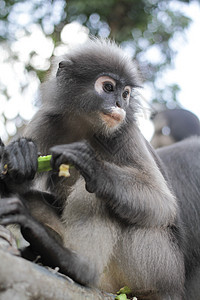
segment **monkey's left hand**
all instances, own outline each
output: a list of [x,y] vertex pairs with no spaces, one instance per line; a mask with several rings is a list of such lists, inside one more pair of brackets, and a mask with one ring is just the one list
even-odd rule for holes
[[52,161],[51,161],[53,169],[58,170],[61,164],[69,164],[74,165],[76,169],[80,171],[80,173],[84,178],[86,183],[86,187],[87,191],[93,193],[97,191],[97,179],[102,177],[101,176],[102,169],[100,160],[97,158],[95,153],[91,146],[85,141],[81,142],[77,142],[70,144],[54,146],[50,150],[52,153]]
[[18,140],[11,143],[7,146],[2,148],[0,168],[1,176],[3,180],[11,182],[18,184],[22,184],[24,181],[28,181],[33,179],[37,170],[37,159],[38,155],[37,151],[37,147],[34,142],[29,139],[22,138]]
[[4,149],[5,146],[0,137],[0,160],[1,160]]

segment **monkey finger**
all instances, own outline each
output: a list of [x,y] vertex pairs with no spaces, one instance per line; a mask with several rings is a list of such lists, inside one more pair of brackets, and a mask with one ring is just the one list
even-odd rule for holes
[[23,138],[19,140],[19,147],[24,159],[25,165],[25,171],[26,179],[33,179],[35,174],[37,170],[37,162],[38,154],[37,147],[33,141],[29,139],[28,139]]
[[24,207],[21,201],[17,198],[13,197],[14,198],[2,198],[0,202],[0,215],[15,214],[23,211],[24,209]]
[[21,182],[23,179],[25,171],[25,163],[24,158],[21,152],[18,147],[15,147],[14,143],[12,148],[10,144],[8,147],[7,146],[3,155],[2,162],[3,166],[7,165],[8,171],[9,176],[16,182]]
[[0,137],[0,160],[2,157],[5,146]]
[[22,226],[24,225],[25,227],[27,220],[27,219],[26,215],[22,215],[18,214],[20,215],[8,215],[4,218],[0,218],[0,225],[4,225],[4,226],[12,224],[18,224]]
[[77,151],[79,151],[81,153],[87,154],[89,156],[94,156],[95,154],[94,150],[93,149],[87,141],[83,140],[83,141],[70,144],[69,145],[70,149]]
[[63,145],[59,146],[56,146],[51,148],[50,151],[52,155],[51,162],[52,168],[58,170],[60,165],[63,164],[70,164],[75,165],[75,163],[77,160],[76,153],[72,150],[74,149],[69,149],[71,148],[67,146],[69,145]]
[[75,158],[75,163],[81,164],[81,165],[89,166],[94,162],[94,158],[93,153],[90,152],[88,148],[83,149],[83,148],[80,147],[80,148],[73,147],[73,148],[67,150],[62,154],[70,158],[70,156],[76,157]]
[[34,177],[37,171],[38,163],[38,153],[37,146],[31,141],[28,142],[29,152],[28,151],[26,159],[27,175],[28,179],[32,180]]
[[1,207],[0,205],[0,216],[4,216],[8,214],[14,214],[18,212],[18,207],[15,203],[14,205],[8,205],[4,207]]
[[62,164],[66,164],[75,165],[73,166],[77,167],[76,162],[76,156],[72,155],[74,154],[66,153],[68,154],[64,153],[63,154],[59,156],[54,159],[54,156],[52,156],[52,165],[55,170],[59,170],[60,165]]
[[58,162],[57,162],[59,166],[63,163],[66,163],[74,165],[77,170],[81,172],[79,173],[84,177],[86,181],[89,181],[94,173],[93,165],[92,165],[90,157],[86,154],[85,153],[73,150],[69,152],[63,154],[63,157],[61,156]]
[[83,141],[81,142],[75,142],[70,144],[58,145],[51,148],[50,149],[51,152],[55,154],[58,153],[56,154],[61,154],[65,152],[69,152],[74,150],[75,151],[83,152],[87,152],[87,151],[89,148],[89,144],[87,142]]
[[94,193],[96,191],[97,181],[96,183],[96,178],[92,179],[94,180],[90,180],[86,181],[85,187],[86,185],[86,190],[91,193]]
[[2,160],[4,165],[8,165],[8,173],[10,177],[13,181],[17,183],[21,183],[25,180],[29,180],[33,179],[37,169],[37,148],[33,143],[32,141],[24,139],[20,139],[19,141],[16,141],[7,146],[4,153],[3,158]]
[[5,146],[1,138],[0,139],[0,147],[4,147]]
[[81,175],[87,180],[88,180],[88,172],[84,170],[84,162],[80,159],[79,159],[77,155],[72,151],[70,152],[64,153],[58,157],[57,157],[55,161],[53,156],[53,168],[56,170],[58,170],[61,164],[70,164],[74,166],[79,172],[80,170]]
[[59,158],[63,155],[61,154],[57,154],[56,152],[56,154],[51,152],[52,156],[51,159],[51,163],[50,161],[53,170],[54,170],[58,171],[59,169],[59,167],[62,163],[62,158]]

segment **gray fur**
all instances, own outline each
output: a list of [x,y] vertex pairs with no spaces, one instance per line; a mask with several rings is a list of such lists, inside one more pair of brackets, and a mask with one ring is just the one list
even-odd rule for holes
[[[188,182],[188,177],[183,175],[185,169],[180,170],[178,160],[170,164],[170,153],[176,152],[175,148],[159,153],[162,159],[167,162],[169,172],[162,170],[162,163],[154,151],[144,139],[137,127],[135,115],[138,104],[134,96],[134,89],[142,84],[138,75],[136,65],[113,43],[95,40],[88,43],[64,57],[65,62],[60,65],[56,77],[51,78],[43,87],[43,105],[26,130],[25,136],[30,137],[35,141],[42,154],[48,154],[51,147],[60,144],[67,144],[84,139],[88,141],[94,150],[98,161],[101,165],[102,175],[98,177],[98,190],[92,193],[85,188],[85,180],[80,176],[78,171],[74,170],[70,179],[58,179],[55,175],[51,174],[47,181],[47,189],[57,195],[64,207],[61,221],[63,226],[62,233],[64,245],[86,259],[97,268],[98,279],[95,285],[109,292],[115,292],[124,285],[128,285],[140,299],[149,294],[149,299],[183,299],[185,275],[185,266],[186,258],[193,243],[187,245],[188,251],[183,251],[181,225],[179,217],[182,198],[180,190],[185,188],[183,183]],[[129,104],[124,107],[126,114],[126,119],[119,129],[105,133],[99,114],[101,110],[101,99],[94,94],[94,81],[102,74],[114,75],[121,85],[130,85],[133,89]],[[184,181],[177,184],[180,171]],[[188,199],[192,199],[191,192],[188,185]],[[191,214],[193,219],[194,212],[191,205]],[[175,175],[174,168],[179,171]],[[191,264],[188,257],[187,265]],[[192,223],[188,219],[188,226]],[[168,172],[170,177],[167,182]]]

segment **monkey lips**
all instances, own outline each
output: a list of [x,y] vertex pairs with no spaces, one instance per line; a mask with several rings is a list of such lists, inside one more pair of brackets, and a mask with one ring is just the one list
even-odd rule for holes
[[107,127],[112,128],[117,127],[124,121],[126,114],[124,110],[124,109],[118,107],[114,107],[108,112],[99,113],[102,120],[107,126]]

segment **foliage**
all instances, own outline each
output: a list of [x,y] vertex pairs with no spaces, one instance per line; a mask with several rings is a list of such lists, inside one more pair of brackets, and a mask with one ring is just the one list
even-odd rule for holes
[[[62,0],[34,0],[30,1],[26,0],[0,0],[0,40],[5,58],[2,63],[9,63],[14,66],[15,62],[21,62],[24,69],[24,73],[25,79],[19,84],[22,95],[30,83],[35,73],[42,82],[49,67],[48,61],[61,43],[61,33],[65,25],[73,22],[77,22],[86,27],[91,35],[113,38],[138,61],[144,75],[145,80],[152,88],[154,92],[151,101],[158,101],[163,103],[172,102],[177,103],[176,96],[178,89],[177,85],[168,86],[163,89],[156,86],[157,79],[161,77],[166,68],[173,64],[173,59],[176,53],[175,47],[172,47],[172,41],[183,35],[183,30],[188,27],[190,22],[189,18],[182,13],[180,7],[180,3],[186,5],[190,1],[146,0],[70,0],[66,1]],[[20,56],[20,53],[17,47],[17,41],[32,35],[37,23],[38,36],[40,30],[51,45],[52,49],[44,58],[39,52],[36,46],[26,54],[26,58]],[[8,100],[12,97],[6,85],[3,81],[0,85],[0,90]],[[157,59],[152,60],[152,52],[157,53]],[[4,115],[4,124],[8,118]],[[169,99],[165,95],[171,95]],[[42,56],[42,63],[37,63],[41,61]]]
[[[165,103],[169,102],[177,102],[176,97],[178,89],[176,84],[167,87],[168,92],[174,96],[168,100],[163,98],[162,90],[157,90],[154,85],[157,77],[160,77],[165,68],[171,64],[177,51],[170,46],[170,42],[174,37],[183,34],[183,30],[189,25],[190,19],[174,8],[172,1],[158,0],[144,0],[140,1],[136,0],[113,0],[109,1],[105,0],[86,1],[76,0],[69,0],[66,8],[67,16],[69,22],[76,20],[78,15],[79,21],[90,29],[91,34],[96,35],[104,35],[104,30],[108,26],[110,33],[109,37],[114,39],[124,47],[131,51],[135,58],[139,63],[144,75],[145,80],[149,82],[155,92],[152,101]],[[156,49],[158,53],[158,59],[155,63],[148,59],[148,54],[152,49]],[[178,1],[181,2],[190,2],[188,1]]]

